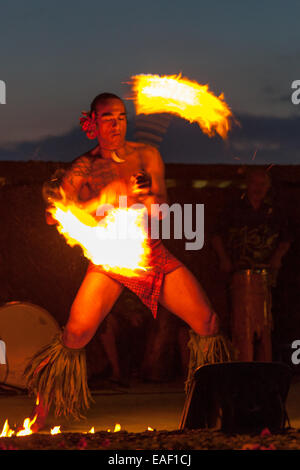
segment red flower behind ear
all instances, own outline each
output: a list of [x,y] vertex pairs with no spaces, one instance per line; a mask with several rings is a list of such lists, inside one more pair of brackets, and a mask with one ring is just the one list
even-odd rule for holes
[[91,139],[95,139],[97,136],[97,131],[95,119],[95,115],[94,110],[92,113],[88,112],[82,112],[82,116],[83,115],[80,119],[80,124],[82,129],[86,134],[87,138]]

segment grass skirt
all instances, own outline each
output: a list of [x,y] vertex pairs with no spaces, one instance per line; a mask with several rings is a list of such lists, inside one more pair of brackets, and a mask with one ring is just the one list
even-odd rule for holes
[[185,392],[188,393],[193,380],[195,370],[202,365],[232,361],[232,349],[228,340],[221,334],[206,336],[200,336],[192,330],[190,330],[190,339],[188,343],[188,346],[190,350],[190,354],[188,376],[185,385]]
[[39,396],[44,405],[49,411],[52,405],[54,409],[55,416],[71,416],[77,419],[82,418],[81,410],[85,410],[89,408],[89,403],[92,398],[89,391],[87,382],[86,359],[84,348],[80,349],[72,349],[65,346],[62,341],[60,333],[54,338],[52,342],[44,347],[34,355],[23,373],[27,379],[27,384],[29,392]]

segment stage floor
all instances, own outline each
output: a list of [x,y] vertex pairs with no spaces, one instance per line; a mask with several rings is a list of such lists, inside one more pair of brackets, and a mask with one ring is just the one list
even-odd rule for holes
[[[53,426],[60,425],[62,432],[87,432],[93,427],[98,431],[114,430],[116,423],[121,424],[121,429],[130,432],[143,432],[149,427],[158,430],[178,430],[182,411],[185,399],[183,388],[183,383],[179,382],[162,384],[149,384],[136,381],[129,388],[113,387],[106,386],[98,390],[93,390],[92,395],[95,401],[88,412],[86,419],[79,421],[60,419],[50,415],[47,421],[47,425],[43,433],[48,433]],[[0,394],[0,433],[6,418],[11,426],[22,424],[24,419],[30,415],[34,401],[26,395],[6,395]],[[287,409],[291,426],[300,430],[300,377],[295,377],[290,388],[287,404]]]

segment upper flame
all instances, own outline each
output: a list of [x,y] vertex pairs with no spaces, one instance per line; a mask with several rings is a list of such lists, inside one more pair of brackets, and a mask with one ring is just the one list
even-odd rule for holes
[[218,97],[208,90],[208,85],[201,85],[194,81],[184,78],[179,75],[165,76],[140,74],[131,77],[134,95],[133,99],[136,107],[136,114],[170,113],[175,114],[191,122],[197,122],[204,133],[212,136],[218,133],[222,138],[226,138],[227,134],[231,127],[231,121],[234,119],[232,113],[225,101],[223,93]]

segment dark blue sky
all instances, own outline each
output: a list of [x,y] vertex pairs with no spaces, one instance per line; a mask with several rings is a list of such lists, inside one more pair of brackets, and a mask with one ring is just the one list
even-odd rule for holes
[[[300,77],[300,35],[299,30],[300,4],[298,0],[228,1],[175,0],[151,1],[138,0],[104,2],[97,0],[77,1],[52,0],[46,3],[36,0],[12,0],[1,4],[0,55],[0,79],[7,83],[7,105],[0,105],[0,148],[11,149],[23,141],[36,141],[47,136],[63,136],[77,126],[81,110],[85,110],[94,96],[103,91],[111,91],[124,97],[130,89],[124,83],[137,73],[182,74],[203,84],[207,82],[216,95],[224,91],[227,102],[237,116],[257,117],[260,122],[277,123],[281,120],[294,131],[300,115],[300,105],[296,106],[291,103],[291,83]],[[290,163],[298,163],[296,147]],[[129,105],[129,114],[134,109]]]

